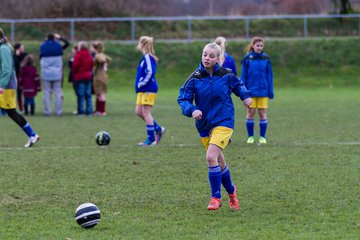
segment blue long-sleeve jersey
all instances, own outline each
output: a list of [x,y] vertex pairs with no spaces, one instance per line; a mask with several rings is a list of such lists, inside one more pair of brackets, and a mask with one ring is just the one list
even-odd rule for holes
[[224,54],[224,62],[222,66],[222,67],[226,68],[231,69],[234,74],[237,75],[237,70],[234,58],[229,54],[226,51]]
[[196,120],[196,127],[201,137],[209,136],[210,131],[217,126],[224,126],[233,129],[234,127],[234,108],[231,96],[232,92],[243,100],[250,97],[248,91],[241,80],[235,76],[233,72],[216,64],[212,76],[209,75],[201,63],[199,66],[183,85],[180,90],[177,100],[181,108],[183,115],[188,117],[192,117],[192,113],[196,110],[202,110],[202,120]]
[[251,91],[251,97],[267,97],[271,99],[274,97],[273,82],[273,74],[272,67],[269,56],[265,52],[260,53],[256,53],[253,51],[245,55],[242,61],[242,70],[241,79],[245,84],[246,88]]
[[137,71],[135,82],[135,89],[136,93],[140,92],[144,92],[157,93],[158,89],[158,87],[157,82],[155,77],[156,71],[156,62],[154,58],[149,54],[145,54],[140,61],[138,66]]

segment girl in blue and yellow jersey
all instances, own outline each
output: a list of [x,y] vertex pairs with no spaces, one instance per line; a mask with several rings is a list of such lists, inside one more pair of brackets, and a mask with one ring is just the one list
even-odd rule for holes
[[206,159],[208,163],[208,174],[211,190],[211,199],[207,210],[216,210],[220,208],[221,204],[221,196],[220,189],[222,183],[229,196],[229,204],[231,209],[235,210],[239,209],[238,200],[236,196],[236,187],[233,185],[228,167],[225,161],[223,151],[228,144],[232,134],[234,126],[234,108],[231,94],[233,93],[241,99],[246,107],[250,105],[252,101],[246,88],[239,78],[237,78],[231,70],[219,66],[221,48],[215,43],[208,43],[203,50],[201,64],[183,85],[180,90],[177,101],[181,108],[183,115],[189,117],[193,117],[196,121],[196,127],[199,133],[202,143],[206,150]]
[[145,121],[146,125],[147,139],[143,142],[139,143],[138,146],[150,146],[158,144],[161,138],[165,132],[165,128],[158,125],[152,116],[151,111],[156,99],[158,88],[157,82],[155,77],[156,71],[156,67],[158,59],[155,53],[153,45],[153,38],[148,36],[142,36],[139,40],[137,48],[143,55],[138,65],[135,83],[135,90],[137,95],[136,106],[135,112],[139,117]]
[[12,53],[12,46],[8,43],[3,30],[0,28],[0,108],[5,109],[8,115],[12,120],[18,124],[27,135],[29,139],[25,146],[26,147],[30,147],[39,140],[39,136],[33,131],[29,123],[25,120],[23,116],[19,114],[16,110],[16,96],[17,82]]
[[262,144],[266,144],[266,134],[268,122],[267,117],[268,99],[273,99],[274,95],[273,84],[273,74],[272,67],[269,56],[263,51],[264,47],[264,39],[255,36],[245,49],[246,54],[242,61],[242,73],[241,78],[248,90],[250,90],[253,101],[247,112],[246,126],[248,133],[247,143],[251,144],[255,142],[254,135],[254,120],[256,109],[258,109],[260,134],[259,143]]
[[217,43],[221,48],[222,52],[221,52],[219,65],[225,68],[232,70],[232,71],[236,76],[237,74],[237,70],[234,58],[228,53],[226,51],[227,42],[225,38],[220,36],[215,39],[215,43]]

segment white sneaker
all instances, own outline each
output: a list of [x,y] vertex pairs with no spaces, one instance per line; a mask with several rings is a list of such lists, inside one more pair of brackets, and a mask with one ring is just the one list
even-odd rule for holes
[[166,132],[166,128],[165,127],[161,127],[161,131],[157,132],[155,138],[156,143],[157,145],[160,141],[162,137],[165,133]]
[[153,146],[157,144],[156,141],[152,141],[148,139],[144,140],[146,141],[137,144],[137,146]]
[[40,139],[39,135],[36,134],[35,136],[29,138],[28,142],[23,146],[26,148],[32,147],[35,143],[39,141]]

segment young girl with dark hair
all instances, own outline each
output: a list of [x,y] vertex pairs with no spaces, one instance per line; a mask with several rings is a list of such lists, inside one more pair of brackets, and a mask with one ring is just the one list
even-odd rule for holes
[[35,114],[35,97],[40,90],[41,92],[40,81],[40,80],[36,66],[34,64],[34,59],[32,55],[27,55],[24,59],[21,64],[19,78],[19,86],[21,87],[24,98],[24,111],[25,115],[28,115],[29,111],[29,106],[30,108],[30,114],[33,115]]

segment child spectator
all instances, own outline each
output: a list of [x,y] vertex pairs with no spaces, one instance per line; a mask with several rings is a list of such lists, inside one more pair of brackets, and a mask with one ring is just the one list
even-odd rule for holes
[[[88,115],[92,115],[92,97],[91,93],[92,83],[92,78],[93,60],[91,55],[88,49],[87,43],[83,41],[78,43],[78,50],[74,57],[73,68],[72,68],[74,76],[75,85],[77,96],[77,115],[81,115],[85,114]],[[84,111],[84,101],[86,105],[86,109]]]
[[37,92],[41,91],[40,80],[37,69],[34,64],[34,59],[32,55],[27,55],[22,62],[20,67],[19,80],[19,85],[22,90],[22,91],[24,98],[24,111],[25,115],[28,115],[29,111],[29,105],[30,107],[30,114],[33,115],[35,114],[35,97],[37,94]]
[[108,69],[108,65],[111,61],[112,59],[104,53],[104,46],[102,42],[98,41],[93,44],[93,49],[95,53],[94,62],[94,75],[93,79],[94,89],[96,96],[96,108],[95,115],[100,116],[105,116],[106,114],[106,95],[108,83],[108,77],[107,73]]

